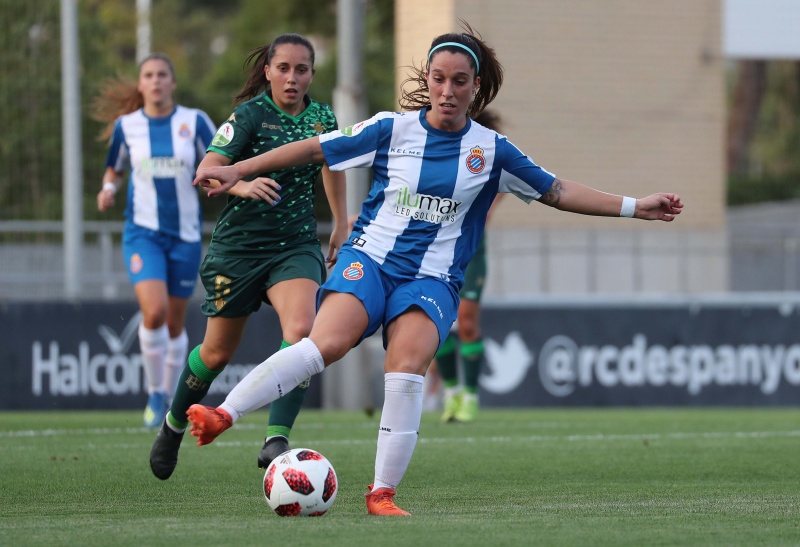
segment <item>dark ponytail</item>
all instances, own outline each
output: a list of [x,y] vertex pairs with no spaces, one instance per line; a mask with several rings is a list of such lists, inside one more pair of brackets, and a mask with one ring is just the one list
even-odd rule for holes
[[249,66],[248,78],[242,89],[234,98],[234,104],[241,103],[259,95],[263,91],[269,90],[270,86],[265,74],[265,69],[271,62],[279,45],[287,44],[302,45],[309,50],[313,70],[315,59],[315,51],[310,41],[302,35],[293,33],[279,35],[272,43],[251,50],[243,65],[245,69]]

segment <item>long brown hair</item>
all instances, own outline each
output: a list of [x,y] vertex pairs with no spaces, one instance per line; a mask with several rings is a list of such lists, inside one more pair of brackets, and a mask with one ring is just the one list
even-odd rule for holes
[[277,37],[269,44],[251,50],[243,65],[245,69],[250,65],[247,81],[240,92],[234,98],[234,104],[241,103],[259,95],[262,91],[270,90],[270,84],[265,75],[265,67],[269,65],[276,52],[278,46],[285,44],[302,45],[309,50],[312,70],[314,69],[315,51],[310,41],[302,35],[294,33],[286,33]]
[[[93,111],[92,118],[105,124],[99,136],[100,141],[110,139],[116,120],[121,116],[136,111],[144,106],[144,98],[138,90],[138,83],[136,79],[121,75],[114,78],[107,79],[102,82],[98,96],[93,100],[92,107]],[[138,64],[137,76],[141,71],[142,67],[146,62],[154,59],[164,61],[167,65],[174,81],[175,77],[174,66],[170,58],[162,53],[151,53]]]
[[[441,51],[445,51],[462,54],[466,56],[471,67],[481,79],[477,92],[467,111],[467,115],[472,118],[477,117],[494,99],[499,91],[503,81],[503,68],[496,55],[494,50],[485,43],[480,35],[465,21],[461,20],[460,24],[465,32],[443,34],[434,39],[429,49],[429,54],[436,46],[449,42],[460,44],[467,48],[474,53],[478,60],[478,67],[472,56],[462,48],[457,46],[445,45],[435,50],[434,55]],[[421,110],[431,105],[426,76],[431,59],[426,59],[420,67],[410,67],[411,75],[401,83],[401,97],[399,102],[402,109],[407,110]],[[410,83],[416,87],[406,91],[405,86]]]

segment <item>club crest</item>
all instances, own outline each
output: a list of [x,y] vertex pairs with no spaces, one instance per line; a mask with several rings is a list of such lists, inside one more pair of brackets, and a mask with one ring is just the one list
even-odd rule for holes
[[364,273],[363,269],[363,265],[359,262],[353,262],[350,266],[344,269],[343,273],[343,277],[348,280],[357,280],[363,277]]
[[141,272],[144,266],[142,257],[138,253],[134,253],[131,257],[129,267],[131,274],[137,274]]
[[466,159],[466,165],[469,171],[474,174],[482,172],[486,164],[486,160],[484,156],[484,150],[477,146],[476,146],[471,149],[471,154]]

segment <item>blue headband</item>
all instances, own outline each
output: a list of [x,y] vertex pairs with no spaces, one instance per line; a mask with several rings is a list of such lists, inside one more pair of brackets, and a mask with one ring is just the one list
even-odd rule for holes
[[454,42],[446,42],[437,45],[431,49],[429,53],[428,58],[429,64],[432,55],[435,51],[443,47],[450,46],[457,47],[462,49],[469,53],[474,60],[476,65],[476,73],[478,73],[480,65],[477,57],[475,53],[468,47],[460,43]]

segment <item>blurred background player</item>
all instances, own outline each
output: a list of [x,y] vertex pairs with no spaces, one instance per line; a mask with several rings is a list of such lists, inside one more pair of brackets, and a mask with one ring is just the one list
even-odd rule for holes
[[[443,409],[442,422],[468,422],[475,419],[478,407],[479,378],[485,355],[480,325],[480,302],[487,274],[486,248],[486,236],[485,231],[480,240],[475,254],[467,266],[464,276],[464,284],[460,291],[460,301],[457,320],[444,343],[436,353],[434,370],[427,373],[438,373],[441,378],[441,385]],[[501,134],[499,115],[487,109],[483,111],[475,118],[475,122]],[[487,225],[497,203],[506,194],[498,194],[487,215]],[[459,384],[459,361],[461,365],[461,377],[464,384]],[[432,385],[436,385],[435,378]]]
[[[324,164],[318,163],[263,174],[241,182],[229,190],[228,202],[220,214],[200,274],[207,293],[201,309],[208,319],[204,339],[190,354],[169,413],[153,445],[150,458],[152,472],[163,481],[173,473],[187,421],[186,411],[205,397],[214,379],[222,372],[238,347],[248,318],[265,302],[272,306],[280,319],[284,349],[309,335],[315,314],[317,290],[326,277],[326,262],[333,265],[347,234],[345,174],[331,172]],[[215,135],[202,165],[206,167],[230,165],[290,142],[316,136],[338,128],[335,117],[329,106],[312,100],[306,95],[314,75],[315,52],[311,43],[299,34],[283,34],[267,45],[255,49],[244,63],[250,66],[248,80],[234,101],[240,103]],[[270,405],[270,418],[265,442],[258,456],[258,467],[267,467],[273,458],[289,449],[288,438],[309,386],[306,381]],[[328,255],[323,259],[313,208],[316,182],[320,171],[334,220]]]
[[196,168],[212,139],[215,129],[209,117],[202,111],[174,104],[176,82],[173,64],[166,55],[155,53],[140,62],[137,81],[113,80],[106,84],[95,103],[97,120],[109,123],[103,137],[111,137],[102,188],[97,197],[98,209],[102,212],[113,206],[126,169],[130,171],[122,246],[125,263],[142,315],[138,333],[148,395],[143,423],[148,427],[157,427],[162,423],[175,387],[176,380],[186,358],[188,339],[184,326],[188,302],[195,288],[202,251],[202,219],[198,191],[192,184]]

